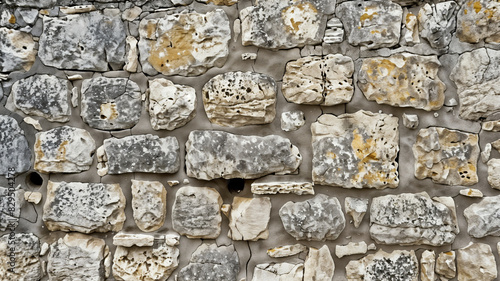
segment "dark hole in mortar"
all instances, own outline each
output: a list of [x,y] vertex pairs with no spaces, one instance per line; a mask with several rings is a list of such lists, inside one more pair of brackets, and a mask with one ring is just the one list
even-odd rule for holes
[[227,187],[230,192],[235,192],[240,193],[244,188],[245,184],[245,180],[240,178],[235,178],[233,179],[229,179],[227,182]]
[[38,187],[42,186],[43,182],[44,182],[42,177],[36,172],[32,172],[28,175],[27,180],[29,186]]

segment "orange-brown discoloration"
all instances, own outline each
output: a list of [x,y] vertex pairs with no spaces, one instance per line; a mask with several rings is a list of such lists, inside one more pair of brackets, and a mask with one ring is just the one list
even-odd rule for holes
[[479,13],[481,11],[482,7],[481,3],[479,2],[481,1],[476,1],[473,3],[473,7],[476,13]]
[[64,161],[66,160],[66,145],[69,143],[68,140],[64,140],[59,146],[58,151],[56,158],[57,160]]
[[101,104],[100,109],[100,114],[102,119],[113,120],[117,118],[118,118],[119,114],[117,110],[116,105],[115,103],[104,103],[106,104]]
[[16,23],[16,19],[14,15],[11,15],[10,19],[9,20],[10,25],[11,24],[15,24]]

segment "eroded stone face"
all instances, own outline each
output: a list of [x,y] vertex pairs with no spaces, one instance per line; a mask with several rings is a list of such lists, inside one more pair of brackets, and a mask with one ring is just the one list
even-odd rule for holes
[[398,250],[388,253],[380,249],[377,253],[368,255],[361,259],[354,261],[350,261],[346,267],[346,276],[349,281],[376,280],[387,280],[410,281],[418,281],[418,277],[419,273],[418,268],[418,261],[413,250],[411,251],[402,251]]
[[293,131],[300,129],[305,123],[305,119],[304,114],[302,111],[298,110],[293,110],[295,111],[291,111],[283,112],[281,115],[281,129],[286,132]]
[[446,278],[450,279],[455,277],[456,275],[456,267],[455,258],[456,256],[455,251],[450,251],[448,252],[443,252],[439,254],[437,260],[436,259],[435,272],[438,274]]
[[239,272],[240,267],[238,255],[232,246],[221,246],[219,247],[215,244],[201,244],[192,255],[188,265],[180,270],[177,276],[177,281],[204,281],[227,280],[237,280],[237,276]]
[[273,263],[257,264],[254,269],[252,281],[259,281],[263,280],[270,281],[303,281],[303,264],[294,264],[283,262],[285,263]]
[[304,281],[327,280],[333,280],[335,267],[334,261],[332,257],[329,249],[327,245],[323,245],[320,249],[310,248],[308,255],[304,263]]
[[[21,281],[40,280],[44,274],[43,275],[40,259],[40,243],[38,237],[31,233],[17,233],[12,236],[10,234],[6,234],[0,237],[0,275],[5,280],[16,280]],[[10,257],[14,257],[15,264],[8,264],[12,261]],[[14,271],[8,270],[14,267]]]
[[423,56],[406,53],[402,53],[392,55],[386,58],[382,57],[364,59],[358,78],[358,84],[367,99],[375,101],[380,104],[387,104],[400,107],[412,107],[428,111],[433,110],[438,110],[443,106],[445,97],[444,92],[446,88],[445,84],[441,81],[437,75],[440,63],[436,56]]
[[423,38],[426,38],[429,43],[433,48],[440,49],[446,48],[452,40],[452,33],[455,29],[456,25],[456,12],[459,7],[457,3],[453,1],[444,2],[435,4],[425,4],[420,10],[418,14],[418,19],[420,34]]
[[467,246],[457,251],[458,280],[469,281],[479,280],[490,281],[496,279],[497,275],[497,265],[490,246],[482,243],[471,243]]
[[418,179],[431,178],[433,182],[441,184],[452,185],[472,185],[478,182],[476,170],[480,150],[478,144],[478,135],[439,127],[432,127],[420,130],[413,148],[413,152],[415,160],[415,177]]
[[495,196],[491,197],[487,197],[482,199],[479,203],[475,203],[471,205],[464,210],[464,215],[468,223],[468,234],[473,237],[480,238],[491,235],[492,236],[500,236],[500,196]]
[[421,281],[435,281],[435,255],[434,251],[426,250],[422,253],[422,254],[420,262],[421,277]]
[[364,216],[367,211],[368,207],[368,201],[370,201],[366,198],[360,198],[346,197],[345,200],[345,211],[348,215],[352,216],[355,228],[358,228],[363,219]]
[[350,242],[346,245],[336,245],[335,248],[335,255],[339,258],[350,255],[363,254],[367,252],[368,248],[367,244],[363,241],[362,242],[356,243]]
[[34,63],[37,52],[35,42],[30,34],[20,31],[3,27],[0,27],[0,72],[8,72],[20,70],[29,71]]
[[31,151],[23,130],[20,128],[18,122],[12,117],[5,115],[0,115],[0,134],[0,175],[4,176],[7,178],[11,178],[30,169],[31,163]]
[[457,36],[462,42],[477,43],[483,40],[490,43],[500,43],[500,28],[497,23],[500,19],[500,3],[493,0],[467,0],[462,6],[457,16]]
[[260,239],[267,239],[269,235],[268,226],[272,204],[269,197],[249,198],[239,197],[235,196],[231,208],[231,212],[229,218],[229,229],[228,237],[234,240],[245,240],[256,241]]
[[316,122],[311,125],[313,153],[312,167],[312,177],[315,184],[338,186],[346,188],[375,188],[380,189],[388,187],[393,188],[397,187],[399,182],[396,158],[399,150],[398,118],[383,114],[378,114],[365,111],[359,111],[352,114],[345,114],[338,116],[327,114],[320,116]]
[[135,223],[143,232],[151,232],[157,230],[163,226],[165,220],[167,200],[166,202],[167,191],[163,185],[157,181],[150,181],[132,180],[131,190],[132,192],[132,209]]
[[146,74],[153,75],[160,73],[167,75],[173,75],[194,76],[204,74],[209,68],[223,66],[228,55],[228,45],[231,35],[229,20],[225,12],[219,8],[204,15],[196,12],[182,13],[176,13],[160,18],[149,18],[141,20],[139,29],[140,39],[139,43],[140,59],[143,70]]

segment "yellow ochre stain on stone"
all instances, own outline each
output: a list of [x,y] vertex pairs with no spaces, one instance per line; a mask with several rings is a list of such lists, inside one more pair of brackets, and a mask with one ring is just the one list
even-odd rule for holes
[[221,6],[231,6],[237,3],[237,0],[208,0],[207,3],[216,5]]
[[286,15],[289,14],[294,14],[300,16],[301,13],[295,13],[296,11],[297,10],[305,14],[306,10],[309,13],[317,14],[318,12],[314,5],[308,2],[304,2],[306,3],[302,3],[295,5],[295,4],[283,9],[282,14],[282,19],[283,19],[286,30],[293,33],[298,32],[300,29],[300,25],[303,24],[303,21],[297,21],[293,18],[290,18],[289,22],[286,22]]
[[117,110],[116,108],[116,104],[114,103],[105,103],[100,105],[100,114],[102,119],[113,120],[117,118],[118,118],[119,115]]
[[11,24],[15,24],[16,23],[16,19],[14,15],[11,15],[10,19],[9,20],[10,25]]
[[332,159],[335,159],[337,157],[335,153],[330,151],[329,150],[326,154],[326,156]]
[[69,142],[68,140],[64,140],[59,146],[58,148],[58,152],[57,157],[56,155],[57,160],[61,160],[62,161],[66,160],[66,146]]
[[479,13],[481,11],[482,7],[481,3],[479,1],[475,1],[477,2],[474,2],[473,7],[476,13]]

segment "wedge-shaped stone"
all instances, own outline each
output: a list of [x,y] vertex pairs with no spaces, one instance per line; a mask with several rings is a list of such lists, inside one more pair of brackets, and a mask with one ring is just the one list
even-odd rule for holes
[[418,14],[418,19],[420,34],[423,38],[426,38],[432,48],[440,49],[447,48],[452,39],[452,32],[454,32],[456,25],[456,12],[459,7],[457,3],[453,1],[449,1],[430,5],[427,2],[420,10]]
[[491,248],[488,244],[478,243],[471,243],[467,246],[457,251],[458,280],[463,281],[473,281],[477,280],[486,281],[491,281],[497,279],[497,265],[493,254]]
[[7,178],[11,178],[30,169],[31,163],[31,151],[23,130],[19,126],[17,120],[7,115],[0,115],[0,139],[0,175],[4,176]]
[[[12,232],[12,234],[6,234],[0,237],[0,274],[3,280],[30,281],[28,280],[41,280],[43,273],[40,258],[40,242],[38,237],[31,233],[16,233]],[[14,262],[10,259],[14,257]]]
[[329,114],[321,115],[316,122],[311,125],[313,154],[312,167],[312,178],[315,184],[338,186],[346,188],[373,188],[382,189],[387,187],[394,188],[398,186],[398,164],[396,160],[399,148],[398,118],[385,114],[360,111],[355,113],[336,116]]
[[363,219],[364,216],[368,209],[368,205],[369,201],[367,198],[360,198],[346,197],[345,200],[345,212],[353,218],[354,228],[358,228]]
[[413,153],[415,160],[415,178],[420,179],[431,178],[433,182],[441,184],[452,185],[472,185],[477,183],[478,179],[476,171],[480,150],[478,143],[478,135],[470,133],[438,127],[430,127],[419,131],[415,144],[413,146]]
[[500,194],[499,196],[487,197],[482,199],[479,203],[475,203],[471,205],[464,210],[464,215],[467,221],[468,225],[468,234],[475,238],[481,238],[487,236],[500,236],[500,218],[498,215],[500,212]]
[[122,229],[126,217],[124,211],[126,200],[119,184],[88,183],[72,182],[55,182],[49,181],[47,188],[47,197],[43,211],[43,220],[49,231],[76,231],[84,233],[118,231]]
[[260,281],[264,280],[269,281],[303,281],[303,274],[304,264],[294,264],[283,262],[285,263],[273,263],[257,264],[254,269],[252,281]]
[[297,147],[291,144],[290,140],[276,135],[269,135],[264,137],[235,135],[221,131],[207,131],[195,130],[190,133],[186,146],[186,165],[187,175],[198,179],[207,180],[219,178],[238,178],[251,179],[274,173],[281,174],[295,173],[302,161],[302,156],[300,155]]
[[149,232],[157,230],[163,226],[165,220],[167,203],[167,192],[163,184],[157,181],[150,181],[132,180],[131,190],[132,192],[132,207],[134,220],[139,229],[145,232]]
[[398,250],[388,253],[380,249],[377,253],[368,255],[361,259],[350,261],[346,267],[346,276],[348,281],[379,280],[417,281],[419,273],[418,266],[418,261],[414,251],[402,251]]
[[378,244],[420,245],[424,244],[426,245],[439,246],[452,243],[459,232],[456,216],[455,206],[451,197],[446,197],[432,200],[426,192],[416,194],[406,193],[395,195],[388,195],[373,198],[370,211],[370,235]]
[[203,74],[212,67],[223,67],[229,52],[228,45],[231,35],[229,20],[225,12],[219,8],[204,14],[195,12],[177,13],[164,16],[154,14],[147,18],[141,20],[139,28],[140,39],[139,43],[140,59],[143,71],[147,74],[154,75],[159,72],[165,75],[173,75],[194,76]]
[[438,110],[443,106],[445,97],[444,92],[446,88],[445,84],[441,81],[437,75],[440,63],[436,56],[422,56],[405,53],[395,54],[387,58],[381,57],[364,59],[358,77],[358,84],[367,99],[375,101],[380,104],[387,104],[400,107],[412,107],[428,111],[433,110]]
[[249,198],[239,197],[235,196],[231,207],[231,211],[229,219],[229,230],[228,237],[234,240],[245,240],[256,241],[260,239],[266,239],[269,237],[268,224],[270,219],[271,207],[271,201],[269,197]]
[[457,36],[461,41],[471,43],[477,43],[483,40],[489,43],[500,43],[500,26],[498,26],[498,22],[500,19],[500,3],[494,0],[466,0],[462,5],[457,17]]
[[8,231],[12,232],[16,229],[19,224],[19,220],[21,213],[21,209],[24,204],[24,191],[20,187],[10,186],[7,188],[0,186],[0,231]]
[[302,183],[298,182],[253,182],[251,185],[251,190],[253,194],[289,194],[291,193],[299,195],[307,194],[310,195],[314,195],[314,187],[313,183],[305,182]]
[[320,249],[310,248],[308,255],[304,263],[304,281],[314,281],[316,280],[331,281],[334,276],[335,265],[329,249],[327,245],[323,245]]
[[177,281],[199,281],[232,280],[236,281],[240,268],[239,260],[237,252],[234,250],[233,246],[221,246],[219,247],[215,244],[201,244],[192,255],[188,265],[180,270],[179,274],[177,276]]
[[211,122],[222,126],[236,127],[257,124],[265,124],[270,123],[274,120],[276,113],[276,98],[277,88],[274,79],[266,75],[253,72],[241,72],[229,72],[215,76],[206,83],[202,90],[203,101],[205,110],[208,117]]
[[20,31],[3,27],[0,27],[0,72],[8,72],[20,70],[29,71],[34,63],[37,52],[35,42],[30,34]]

